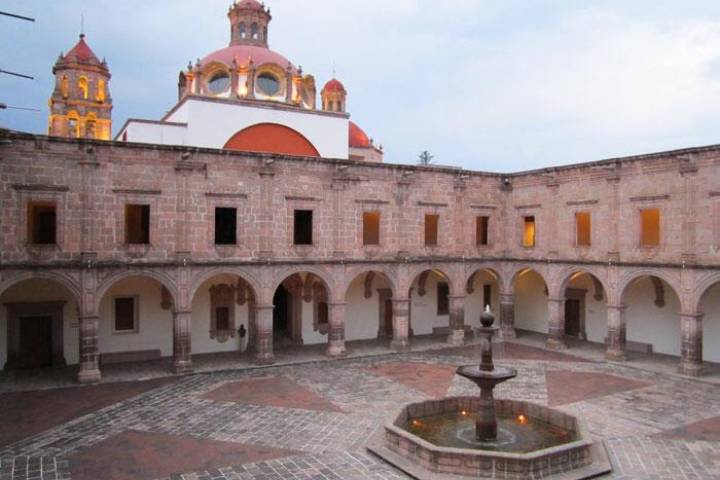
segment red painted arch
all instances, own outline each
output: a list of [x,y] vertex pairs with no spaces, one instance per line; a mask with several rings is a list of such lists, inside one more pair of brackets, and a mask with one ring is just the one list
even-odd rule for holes
[[307,138],[298,132],[286,126],[270,123],[264,123],[251,126],[240,131],[231,137],[225,145],[223,149],[232,150],[282,154],[299,156],[320,157],[319,152]]

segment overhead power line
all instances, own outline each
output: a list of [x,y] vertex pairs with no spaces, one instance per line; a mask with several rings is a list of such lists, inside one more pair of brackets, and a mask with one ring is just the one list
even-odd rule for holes
[[9,71],[7,71],[0,69],[0,74],[6,74],[23,78],[34,80],[34,77],[23,74],[18,73]]
[[14,14],[8,12],[0,11],[0,15],[6,16],[31,22],[35,22],[35,19],[33,18],[20,15]]
[[20,110],[27,111],[40,112],[41,110],[35,108],[23,107],[11,106],[4,103],[0,102],[0,110],[7,109]]

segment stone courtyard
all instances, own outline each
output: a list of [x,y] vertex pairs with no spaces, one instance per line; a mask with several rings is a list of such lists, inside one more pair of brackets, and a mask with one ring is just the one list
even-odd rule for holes
[[[13,392],[13,380],[5,379],[0,398],[0,480],[138,480],[409,479],[365,450],[366,441],[381,428],[385,417],[405,403],[448,395],[476,394],[474,385],[453,373],[458,365],[476,362],[479,347],[441,348],[437,346],[401,354],[357,356],[335,361],[317,361],[311,348],[304,357],[308,362],[261,368],[216,371],[177,377],[161,377],[129,383],[115,383],[107,379],[101,385]],[[711,376],[702,381],[676,375],[659,358],[624,364],[596,361],[591,349],[583,348],[566,353],[550,352],[537,346],[542,342],[528,336],[498,346],[498,362],[518,368],[519,378],[499,387],[496,395],[547,404],[586,418],[591,435],[604,440],[616,471],[605,478],[667,480],[720,478],[720,388]],[[25,387],[53,386],[47,378]]]

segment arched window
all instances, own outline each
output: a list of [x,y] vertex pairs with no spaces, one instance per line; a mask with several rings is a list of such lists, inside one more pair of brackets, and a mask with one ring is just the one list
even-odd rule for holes
[[253,23],[251,27],[251,33],[252,39],[258,39],[258,25],[257,23]]
[[96,138],[96,124],[95,120],[87,120],[86,123],[86,128],[85,135],[87,138],[94,139]]
[[106,97],[105,90],[105,81],[101,79],[98,79],[97,84],[97,88],[96,101],[101,102],[99,103],[104,103]]
[[268,34],[268,30],[267,26],[265,26],[263,32],[263,40],[267,41]]
[[68,114],[68,137],[79,138],[79,115],[74,110]]
[[69,80],[66,74],[62,77],[61,84],[61,94],[63,98],[67,98],[69,95]]
[[239,36],[241,39],[245,39],[247,35],[246,30],[246,26],[244,22],[241,22],[239,25],[238,32],[239,30]]
[[88,79],[87,78],[83,76],[78,81],[78,87],[80,91],[81,97],[84,99],[88,99],[89,91],[88,83]]

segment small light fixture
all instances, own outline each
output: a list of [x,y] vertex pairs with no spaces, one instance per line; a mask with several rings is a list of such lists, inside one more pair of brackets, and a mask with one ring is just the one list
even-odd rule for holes
[[519,416],[518,414],[517,420],[519,424],[523,425],[528,423],[528,419],[525,415],[521,414]]

